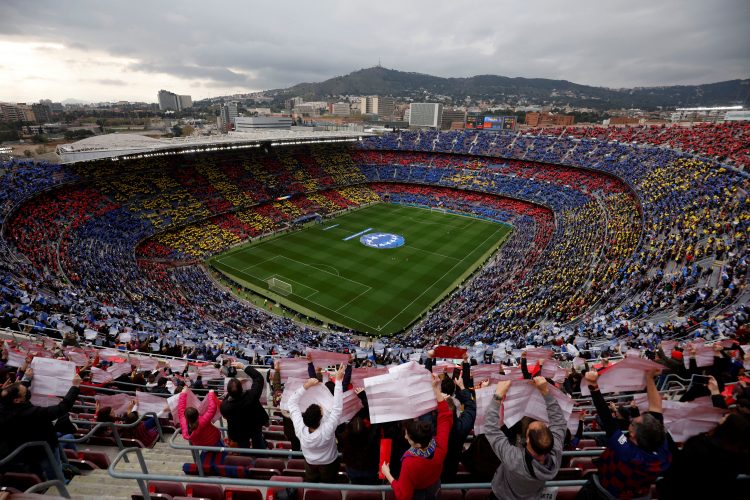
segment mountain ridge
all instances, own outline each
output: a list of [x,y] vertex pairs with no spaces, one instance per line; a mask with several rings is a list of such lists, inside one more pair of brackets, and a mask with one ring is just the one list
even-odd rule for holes
[[750,95],[750,79],[738,79],[706,84],[624,88],[617,89],[584,85],[568,81],[540,78],[510,77],[488,74],[465,77],[439,77],[422,73],[400,71],[378,66],[355,71],[320,82],[305,82],[283,89],[275,89],[267,92],[279,101],[297,96],[303,97],[308,101],[350,95],[387,95],[413,101],[422,96],[446,96],[455,104],[462,104],[467,96],[474,100],[494,101],[499,104],[524,103],[539,105],[590,107],[595,109],[628,108],[655,109],[659,107],[673,107],[747,105]]

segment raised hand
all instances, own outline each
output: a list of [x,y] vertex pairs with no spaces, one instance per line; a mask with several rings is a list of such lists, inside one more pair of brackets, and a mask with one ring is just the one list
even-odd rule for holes
[[549,395],[549,386],[547,381],[544,377],[538,376],[534,377],[532,381],[535,386],[540,392],[544,396]]
[[309,378],[304,384],[303,386],[306,391],[308,389],[321,382],[316,378]]
[[511,384],[511,380],[504,380],[506,381],[501,381],[497,383],[495,395],[499,398],[501,399],[505,397],[509,389]]

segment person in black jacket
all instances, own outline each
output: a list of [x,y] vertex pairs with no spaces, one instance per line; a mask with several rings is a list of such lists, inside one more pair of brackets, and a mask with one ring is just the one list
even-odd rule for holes
[[[476,402],[473,400],[471,392],[465,388],[464,383],[465,377],[455,379],[456,392],[455,397],[464,406],[460,416],[456,416],[456,409],[452,408],[454,416],[453,424],[449,435],[448,452],[443,467],[441,478],[442,482],[453,482],[456,477],[464,443],[467,437],[473,429],[476,417]],[[468,371],[468,363],[464,363],[464,369]],[[452,400],[449,400],[449,406],[453,406]]]
[[[34,406],[29,400],[30,396],[30,390],[21,382],[14,383],[4,387],[0,393],[0,457],[5,457],[18,447],[25,443],[35,441],[46,441],[59,461],[58,437],[54,427],[53,422],[68,413],[73,406],[79,394],[79,386],[82,380],[76,375],[73,380],[73,385],[59,404],[47,407]],[[40,474],[47,480],[55,479],[54,464],[49,463],[47,456],[41,448],[32,448],[26,450],[17,456],[13,463],[27,465],[31,470]],[[27,370],[25,380],[31,379],[34,374]]]
[[[220,410],[222,415],[227,421],[227,433],[229,438],[241,448],[250,448],[250,440],[252,440],[253,448],[266,449],[267,445],[261,428],[269,423],[268,415],[260,402],[260,398],[264,385],[263,375],[250,365],[243,369],[252,381],[252,386],[248,391],[243,390],[240,380],[233,378],[229,380],[227,387],[227,398],[221,403]],[[238,368],[242,369],[242,365],[238,364]]]

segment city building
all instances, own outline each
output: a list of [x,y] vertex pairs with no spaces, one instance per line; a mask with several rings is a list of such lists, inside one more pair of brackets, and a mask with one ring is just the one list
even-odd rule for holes
[[725,107],[704,107],[682,108],[677,108],[675,112],[671,114],[671,121],[674,122],[686,121],[691,122],[718,122],[724,120],[727,113],[743,110],[743,106],[727,106]]
[[443,107],[442,104],[436,103],[413,103],[410,105],[409,118],[409,127],[420,127],[439,128],[441,124]]
[[728,111],[725,115],[724,120],[725,122],[730,121],[750,121],[750,110],[737,110],[733,111]]
[[177,99],[179,108],[181,110],[189,109],[193,107],[193,103],[192,99],[190,95],[179,95]]
[[332,115],[337,116],[349,116],[351,112],[350,109],[350,104],[346,102],[341,102],[337,103],[332,103],[330,111]]
[[24,103],[19,103],[15,104],[9,103],[0,103],[0,117],[2,121],[11,122],[36,122],[36,118],[33,111],[32,107]]
[[252,132],[261,129],[289,129],[293,126],[293,121],[291,117],[235,117],[235,132]]
[[466,121],[466,111],[458,109],[444,109],[442,114],[441,125],[441,129],[445,130],[450,129],[459,128],[464,128]]
[[384,96],[368,96],[366,97],[362,97],[360,103],[360,110],[362,114],[369,114],[378,115],[378,117],[389,117],[393,116],[395,109],[395,98]]
[[191,108],[192,106],[192,98],[188,95],[178,95],[172,92],[162,89],[157,93],[159,108],[160,111],[179,111]]
[[229,101],[229,102],[222,104],[219,117],[217,119],[217,123],[219,130],[225,133],[232,129],[235,124],[235,121],[238,116],[237,102],[233,101]]
[[525,116],[525,124],[532,127],[563,126],[572,125],[574,122],[574,115],[564,115],[554,114],[547,112],[527,112]]

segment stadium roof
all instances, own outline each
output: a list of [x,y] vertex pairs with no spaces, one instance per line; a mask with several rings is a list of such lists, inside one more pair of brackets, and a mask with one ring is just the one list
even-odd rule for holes
[[370,133],[347,131],[318,131],[305,127],[295,127],[290,130],[270,130],[266,129],[249,133],[231,132],[227,135],[215,136],[196,136],[158,139],[136,134],[110,134],[91,137],[73,143],[58,146],[56,150],[61,159],[61,163],[75,163],[109,158],[113,160],[200,152],[273,146],[309,143],[356,142]]

